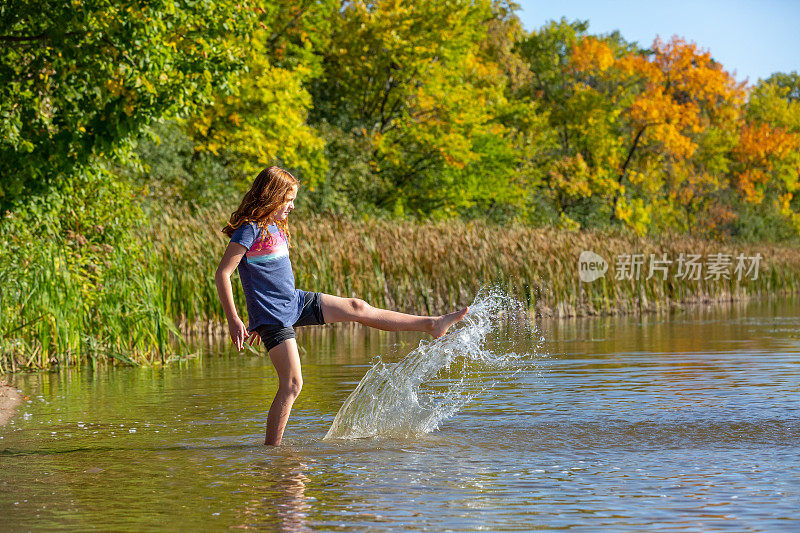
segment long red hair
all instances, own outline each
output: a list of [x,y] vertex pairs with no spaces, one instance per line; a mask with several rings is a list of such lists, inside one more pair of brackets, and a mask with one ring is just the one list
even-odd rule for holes
[[239,206],[232,214],[228,223],[221,231],[230,237],[236,228],[247,222],[255,222],[264,234],[268,235],[267,226],[274,222],[285,235],[288,243],[290,238],[289,226],[286,219],[275,222],[272,217],[285,201],[288,194],[292,189],[299,186],[299,181],[289,172],[276,166],[271,166],[260,172],[243,198]]

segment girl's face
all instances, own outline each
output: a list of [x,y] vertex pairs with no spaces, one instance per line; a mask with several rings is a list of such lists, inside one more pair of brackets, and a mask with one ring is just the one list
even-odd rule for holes
[[286,220],[291,210],[294,209],[294,201],[296,197],[298,188],[296,186],[288,191],[283,204],[279,207],[274,216],[275,221],[281,221]]

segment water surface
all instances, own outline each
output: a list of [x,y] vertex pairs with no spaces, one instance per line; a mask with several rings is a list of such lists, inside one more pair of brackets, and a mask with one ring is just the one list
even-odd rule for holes
[[[455,360],[448,372],[466,380],[475,398],[429,433],[348,439],[324,439],[340,407],[379,356],[390,365],[417,348],[421,335],[384,333],[349,327],[298,330],[305,381],[280,448],[262,447],[266,413],[278,382],[268,358],[234,352],[224,344],[206,346],[203,357],[164,368],[98,368],[14,376],[13,383],[31,398],[12,422],[0,430],[0,530],[61,529],[142,530],[248,527],[270,531],[465,530],[531,530],[535,529],[716,531],[800,531],[800,309],[796,297],[726,309],[696,309],[671,316],[594,319],[542,323],[543,346],[535,347],[536,336],[500,330],[485,339],[487,349],[503,354],[511,339],[518,354],[521,342],[529,342],[526,356],[515,363],[516,374],[500,380],[502,368]],[[435,387],[447,392],[449,375],[440,375]]]

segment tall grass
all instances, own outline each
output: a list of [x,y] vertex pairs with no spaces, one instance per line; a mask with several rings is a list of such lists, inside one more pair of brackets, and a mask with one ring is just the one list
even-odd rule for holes
[[107,361],[117,361],[129,364],[165,362],[188,347],[170,317],[166,314],[168,296],[153,264],[155,256],[143,254],[131,257],[130,250],[98,247],[92,258],[102,257],[102,267],[87,260],[87,256],[73,249],[73,244],[58,233],[44,235],[14,235],[9,240],[9,248],[14,252],[3,254],[0,272],[0,372]]
[[[639,312],[663,309],[689,302],[724,301],[800,290],[800,250],[776,245],[725,244],[682,236],[666,236],[658,239],[596,232],[577,233],[551,228],[510,227],[462,222],[415,223],[380,220],[359,221],[327,216],[292,216],[293,247],[291,253],[297,288],[365,299],[371,304],[412,313],[439,314],[471,302],[478,289],[485,284],[499,284],[525,301],[531,309],[545,316],[569,316]],[[157,245],[161,259],[156,262],[171,298],[170,310],[185,331],[199,328],[208,331],[207,320],[223,320],[212,276],[228,240],[220,231],[230,211],[218,207],[189,217],[177,210],[162,210],[149,238]],[[752,256],[759,252],[763,257],[757,280],[748,276],[738,281],[732,270],[729,279],[706,279],[704,270],[699,281],[675,277],[674,265],[665,280],[658,274],[648,281],[646,265],[639,279],[615,279],[614,260],[618,255],[637,253],[677,260],[680,253],[701,255],[704,266],[709,253]],[[583,284],[578,277],[578,257],[582,250],[594,251],[609,261],[609,271],[602,279]],[[243,295],[234,282],[236,301],[240,314],[245,314]]]
[[[777,245],[730,245],[685,237],[642,238],[629,235],[456,222],[420,223],[379,220],[360,221],[326,216],[292,215],[293,246],[291,253],[297,288],[362,298],[374,305],[414,313],[439,314],[469,303],[482,285],[495,283],[526,302],[532,312],[556,317],[653,311],[689,302],[730,300],[800,291],[800,250]],[[165,206],[149,215],[150,225],[142,228],[138,245],[128,249],[94,246],[60,236],[17,233],[8,238],[7,253],[0,252],[0,372],[107,361],[135,364],[161,363],[186,355],[188,348],[181,334],[225,334],[225,321],[214,282],[214,273],[228,240],[220,231],[232,209],[219,206],[192,214],[177,206]],[[660,277],[617,280],[612,266],[617,255],[635,253],[675,259],[681,254],[741,253],[750,256],[761,253],[763,259],[757,279],[678,279],[672,270],[665,281]],[[579,281],[577,259],[582,250],[592,250],[611,263],[609,273],[591,284]],[[247,316],[239,281],[233,280],[235,300],[241,317]]]

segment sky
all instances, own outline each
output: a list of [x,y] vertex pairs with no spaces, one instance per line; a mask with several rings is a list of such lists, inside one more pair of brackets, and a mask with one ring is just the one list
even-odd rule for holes
[[588,20],[590,34],[603,34],[618,29],[626,41],[636,41],[641,47],[649,47],[657,34],[666,42],[674,35],[696,43],[700,48],[710,51],[713,58],[719,62],[740,81],[747,78],[751,85],[775,72],[800,71],[800,0],[571,0],[515,0],[522,8],[517,12],[526,30],[531,31],[540,27],[552,19]]

